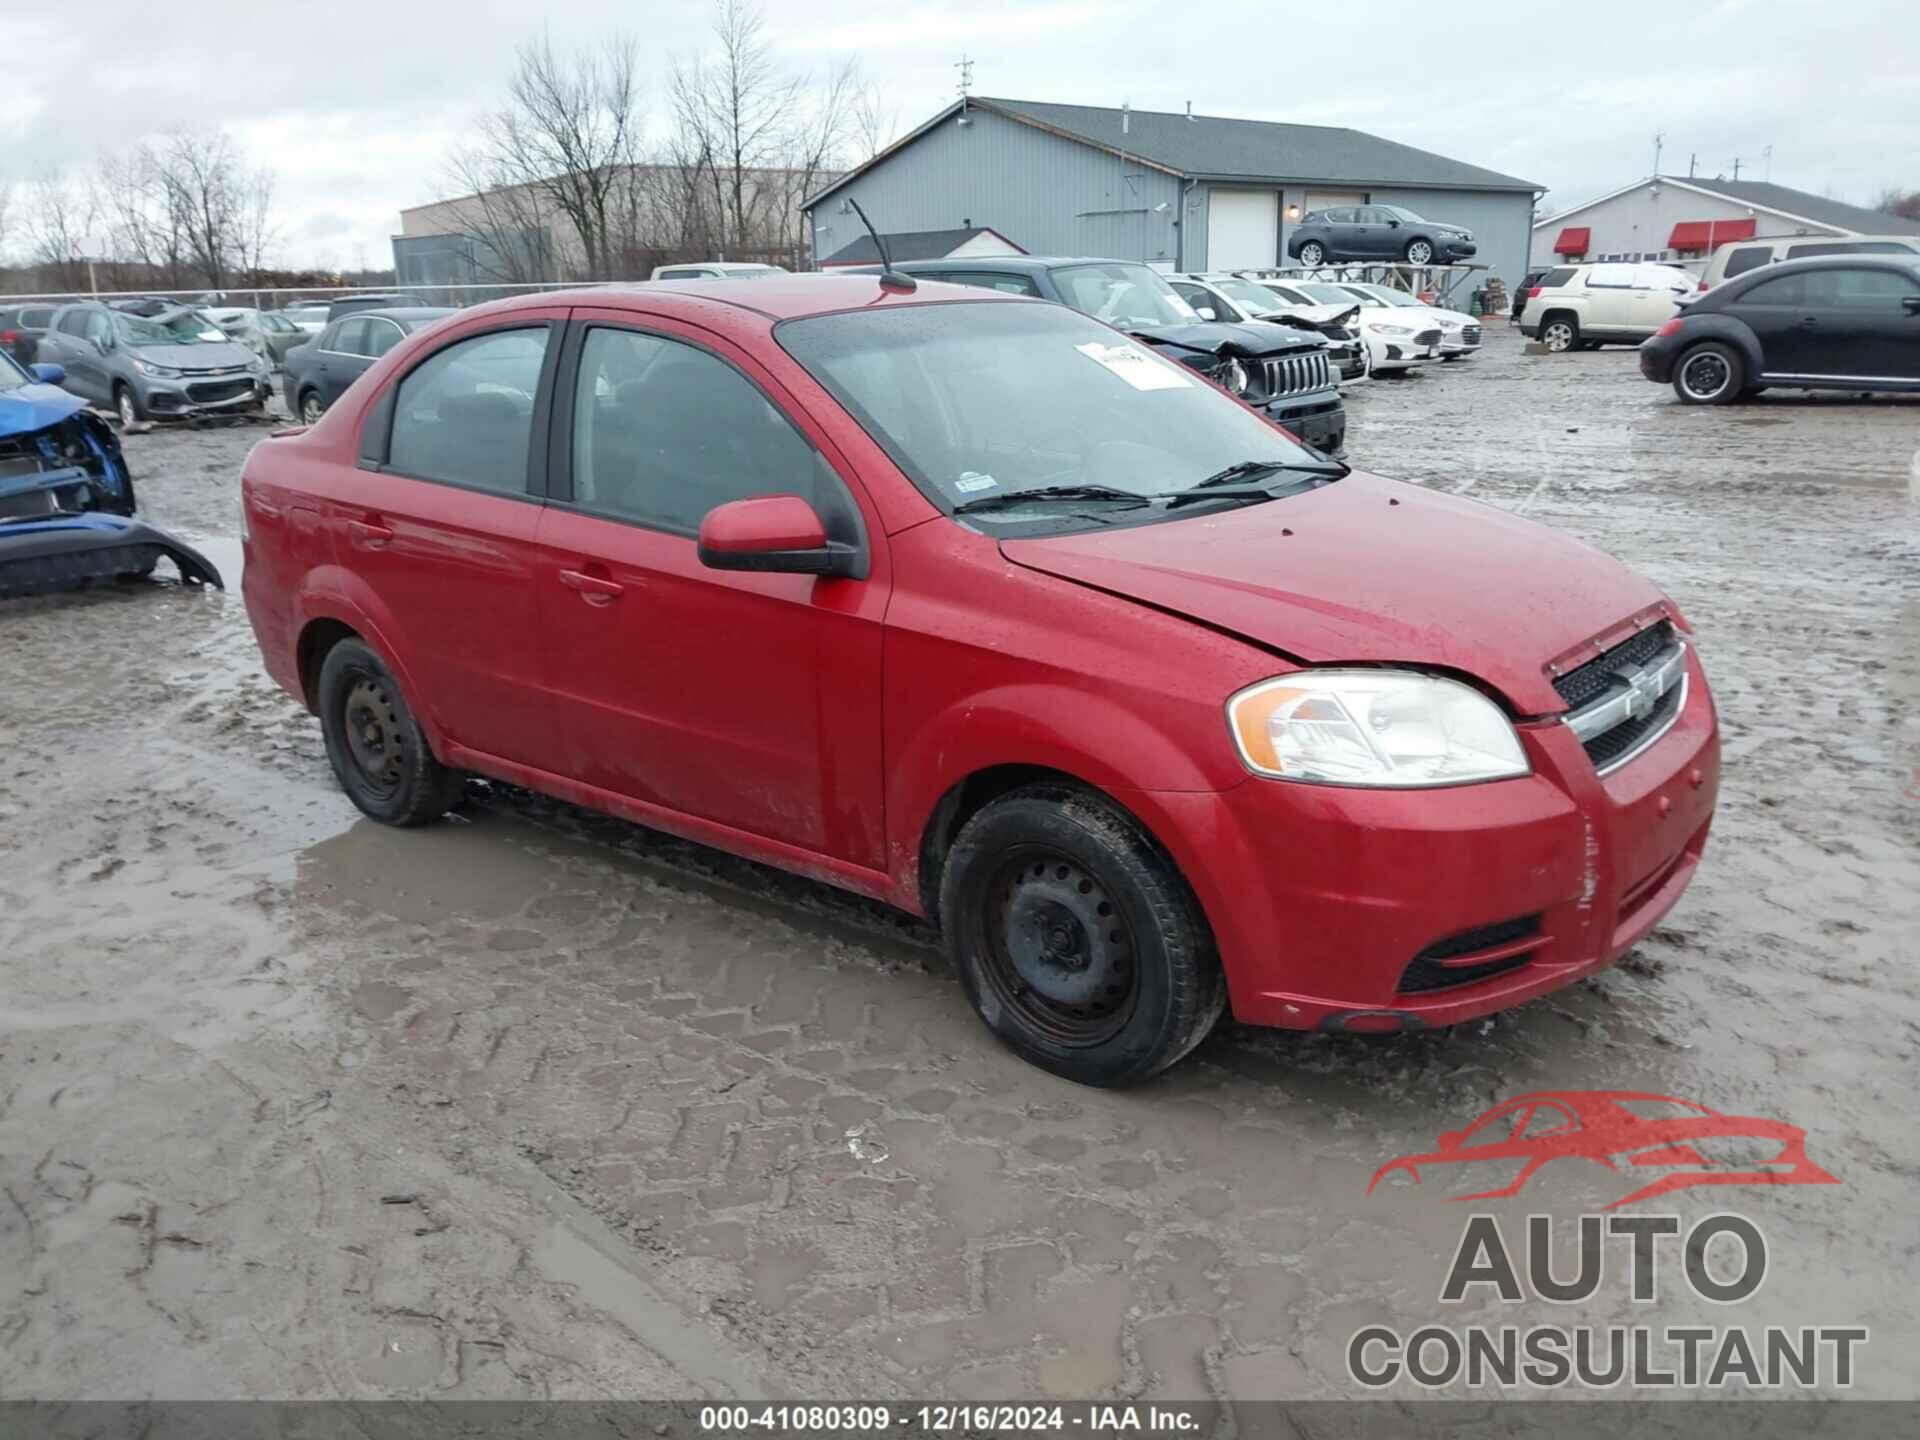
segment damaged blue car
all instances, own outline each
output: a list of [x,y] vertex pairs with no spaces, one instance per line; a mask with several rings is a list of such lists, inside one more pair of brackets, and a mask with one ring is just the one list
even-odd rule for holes
[[63,375],[58,365],[24,366],[0,351],[0,598],[69,588],[92,581],[146,577],[163,557],[171,560],[185,584],[223,586],[217,569],[193,548],[135,518],[134,486],[117,434],[79,399],[58,387]]

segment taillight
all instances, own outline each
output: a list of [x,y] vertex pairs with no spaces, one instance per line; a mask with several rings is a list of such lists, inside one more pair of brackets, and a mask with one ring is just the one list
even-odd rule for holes
[[17,339],[17,332],[10,330],[0,331],[0,344],[13,345]]
[[1682,318],[1677,316],[1666,322],[1655,331],[1656,338],[1669,336],[1675,334],[1682,328]]
[[1537,285],[1529,288],[1527,294],[1529,299],[1538,298],[1541,294],[1544,287]]
[[1702,292],[1706,291],[1710,288],[1709,283],[1702,279],[1699,283],[1697,289]]

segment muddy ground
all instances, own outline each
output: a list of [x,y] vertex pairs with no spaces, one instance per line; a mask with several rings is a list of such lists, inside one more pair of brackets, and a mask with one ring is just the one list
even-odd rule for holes
[[[1868,1325],[1854,1395],[1920,1395],[1916,1376],[1920,852],[1920,403],[1769,396],[1735,409],[1688,409],[1637,376],[1631,351],[1533,358],[1498,324],[1480,358],[1350,394],[1358,462],[1525,513],[1617,553],[1671,591],[1695,625],[1726,728],[1723,806],[1697,884],[1627,962],[1575,989],[1461,1031],[1376,1040],[1221,1029],[1176,1073],[1131,1094],[1075,1089],[1003,1054],[974,1019],[924,927],[837,893],[522,793],[488,791],[435,829],[399,834],[360,819],[331,781],[315,723],[261,675],[239,597],[161,587],[0,605],[0,1395],[55,1397],[583,1396],[1332,1397],[1352,1394],[1345,1344],[1358,1325],[1457,1320]],[[1437,1303],[1465,1215],[1442,1178],[1365,1193],[1375,1167],[1521,1091],[1649,1090],[1799,1125],[1838,1185],[1691,1191],[1640,1209],[1747,1214],[1771,1244],[1765,1286],[1739,1307],[1709,1307],[1673,1285],[1636,1311],[1617,1272],[1586,1305]],[[257,431],[130,436],[146,511],[237,563],[236,475]],[[1576,1161],[1490,1208],[1507,1219],[1596,1209],[1634,1183]]]

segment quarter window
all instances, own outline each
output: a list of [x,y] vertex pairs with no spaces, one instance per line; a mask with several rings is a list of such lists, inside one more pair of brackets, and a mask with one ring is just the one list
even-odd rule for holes
[[413,369],[398,385],[388,467],[403,474],[510,494],[526,494],[529,446],[534,406],[549,333],[543,327],[491,332],[449,345]]
[[583,343],[573,405],[572,452],[573,500],[583,508],[662,529],[691,535],[714,506],[742,499],[796,493],[823,511],[823,489],[837,484],[816,451],[752,383],[724,361],[692,345],[632,331],[598,328],[589,331]]

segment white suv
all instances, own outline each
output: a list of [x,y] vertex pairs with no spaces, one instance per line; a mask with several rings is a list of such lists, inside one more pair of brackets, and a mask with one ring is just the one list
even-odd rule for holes
[[1696,293],[1696,279],[1681,268],[1654,263],[1600,263],[1553,268],[1529,291],[1521,326],[1524,335],[1542,340],[1551,352],[1597,348],[1606,343],[1641,343],[1678,312],[1682,300]]

